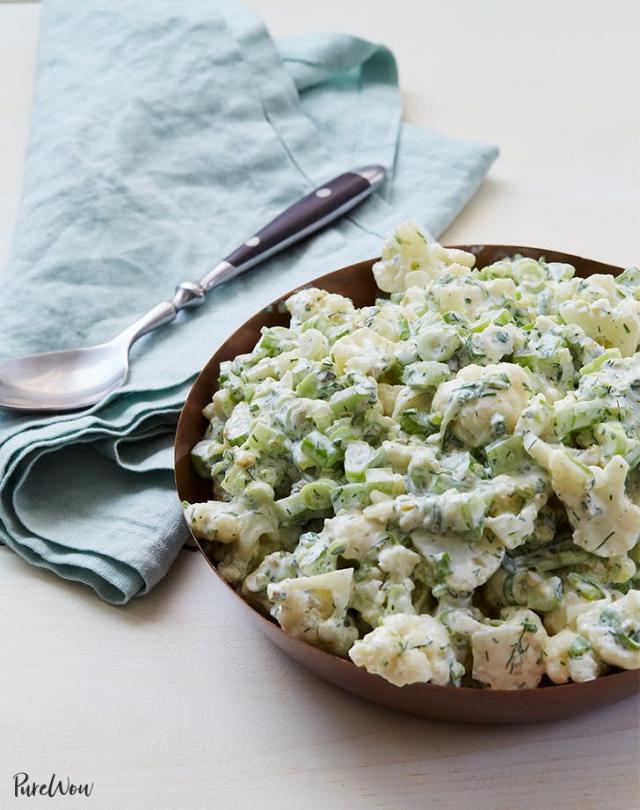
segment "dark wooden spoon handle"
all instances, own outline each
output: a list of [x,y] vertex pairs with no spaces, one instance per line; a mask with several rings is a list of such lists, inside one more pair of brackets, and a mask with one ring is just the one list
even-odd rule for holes
[[376,166],[370,166],[359,170],[342,174],[312,192],[289,207],[225,258],[225,261],[239,272],[252,266],[316,231],[343,215],[371,194],[384,178],[384,168]]

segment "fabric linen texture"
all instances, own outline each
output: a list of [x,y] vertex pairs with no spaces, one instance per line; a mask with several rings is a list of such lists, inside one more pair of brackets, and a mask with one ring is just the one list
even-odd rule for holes
[[149,591],[166,573],[187,536],[172,479],[172,442],[178,413],[196,374],[216,348],[245,319],[280,294],[323,273],[376,254],[394,225],[410,216],[437,237],[473,195],[498,152],[494,146],[448,138],[401,122],[401,103],[395,59],[389,49],[346,35],[328,34],[273,41],[259,19],[233,0],[118,0],[44,0],[34,103],[22,202],[9,261],[1,277],[0,361],[27,353],[105,342],[160,300],[171,296],[178,281],[197,278],[289,204],[333,176],[369,163],[381,163],[390,173],[382,192],[324,231],[213,291],[201,309],[178,315],[177,322],[141,339],[133,349],[131,371],[125,386],[95,407],[71,414],[38,416],[0,411],[0,539],[29,562],[91,586],[101,598],[118,605]]

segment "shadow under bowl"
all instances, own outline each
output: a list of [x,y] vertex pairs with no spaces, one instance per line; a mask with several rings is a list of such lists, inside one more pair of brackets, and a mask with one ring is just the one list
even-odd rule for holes
[[[399,688],[355,665],[287,634],[272,620],[247,603],[219,574],[198,539],[193,538],[219,580],[232,596],[238,599],[268,637],[287,654],[309,670],[339,687],[377,704],[427,718],[469,723],[508,723],[540,721],[564,717],[613,703],[638,692],[640,688],[640,671],[615,672],[592,681],[514,691],[448,687],[429,684],[415,684]],[[211,484],[195,473],[190,460],[191,449],[201,438],[208,424],[201,412],[217,389],[220,363],[252,350],[259,338],[261,326],[288,325],[289,317],[279,305],[292,294],[292,290],[249,319],[227,339],[213,355],[196,380],[182,411],[177,430],[175,449],[175,478],[179,498],[193,503],[212,499]],[[619,274],[622,268],[552,250],[510,245],[458,245],[476,255],[476,267],[481,268],[500,259],[517,254],[538,259],[543,256],[549,261],[569,263],[575,267],[577,275],[586,276],[597,273]],[[375,284],[371,268],[376,259],[370,259],[313,279],[302,287],[314,286],[351,298],[357,307],[370,305],[381,295]]]

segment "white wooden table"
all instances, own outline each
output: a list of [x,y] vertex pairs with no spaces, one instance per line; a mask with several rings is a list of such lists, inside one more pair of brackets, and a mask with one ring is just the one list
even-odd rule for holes
[[[105,605],[87,590],[30,567],[5,548],[0,548],[0,807],[68,807],[213,810],[258,807],[262,810],[412,808],[512,810],[638,808],[640,792],[638,702],[632,699],[574,720],[516,728],[466,727],[427,722],[374,707],[326,685],[293,664],[263,638],[217,584],[198,555],[184,551],[167,579],[149,596],[121,610]],[[640,6],[633,0],[604,4],[584,1],[521,3],[493,0],[440,3],[325,0],[314,4],[288,0],[249,0],[277,35],[336,28],[388,43],[398,56],[408,119],[448,133],[499,141],[503,152],[484,188],[445,236],[448,241],[492,241],[543,245],[618,263],[640,262],[640,117],[638,99]],[[0,264],[5,260],[19,198],[22,160],[27,133],[39,7],[0,3]],[[13,799],[13,774],[22,771],[43,782],[53,773],[95,785],[91,797]]]

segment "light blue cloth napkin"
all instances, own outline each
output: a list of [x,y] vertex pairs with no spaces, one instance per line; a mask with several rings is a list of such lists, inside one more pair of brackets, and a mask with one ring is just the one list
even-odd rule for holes
[[162,298],[170,297],[177,281],[196,278],[309,188],[345,171],[373,161],[389,168],[391,177],[382,194],[362,205],[352,216],[212,293],[205,306],[142,340],[134,349],[131,375],[125,387],[91,410],[53,418],[0,414],[0,538],[28,561],[92,586],[103,599],[119,604],[148,591],[167,571],[186,536],[171,474],[171,447],[176,418],[193,378],[221,341],[252,313],[289,288],[348,263],[375,255],[394,224],[410,215],[436,235],[447,226],[476,190],[497,153],[496,147],[452,139],[403,124],[395,60],[386,48],[345,35],[327,35],[273,42],[259,19],[231,0],[118,0],[44,0],[35,99],[22,206],[9,264],[2,278],[0,360],[23,353],[78,346],[107,340]]

